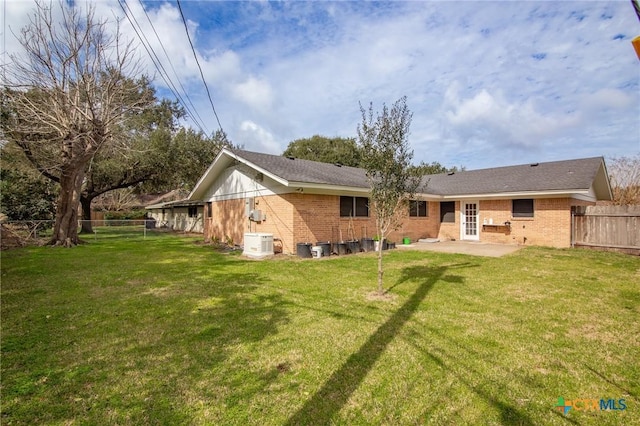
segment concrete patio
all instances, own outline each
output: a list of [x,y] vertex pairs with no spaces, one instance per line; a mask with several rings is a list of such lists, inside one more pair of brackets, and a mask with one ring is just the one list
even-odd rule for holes
[[420,250],[427,251],[451,253],[464,254],[489,257],[499,257],[518,251],[522,246],[515,245],[498,244],[464,241],[443,241],[441,242],[416,242],[409,244],[398,244],[395,246],[399,249]]

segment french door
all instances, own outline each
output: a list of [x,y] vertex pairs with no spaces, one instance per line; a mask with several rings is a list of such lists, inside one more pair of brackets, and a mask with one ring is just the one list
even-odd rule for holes
[[479,240],[479,215],[478,202],[474,201],[461,201],[461,240]]

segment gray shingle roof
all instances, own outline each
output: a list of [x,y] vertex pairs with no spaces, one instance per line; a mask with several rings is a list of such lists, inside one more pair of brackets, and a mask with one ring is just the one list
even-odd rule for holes
[[291,159],[287,157],[259,153],[241,150],[232,151],[242,158],[264,170],[290,182],[294,182],[318,184],[364,188],[368,187],[365,173],[363,169],[351,167],[300,159]]
[[423,186],[420,192],[436,195],[464,195],[521,192],[553,191],[570,190],[589,190],[603,161],[602,157],[589,158],[541,163],[534,165],[529,164],[459,172],[452,175],[441,174],[426,176],[423,180]]
[[[588,158],[531,164],[492,168],[459,172],[452,175],[446,174],[429,175],[424,177],[419,192],[426,194],[447,196],[456,195],[491,194],[521,192],[576,190],[589,190],[603,161],[602,157]],[[299,159],[291,159],[286,157],[241,150],[233,150],[237,155],[265,170],[290,182],[306,183],[364,188],[368,187],[365,173],[363,169]]]

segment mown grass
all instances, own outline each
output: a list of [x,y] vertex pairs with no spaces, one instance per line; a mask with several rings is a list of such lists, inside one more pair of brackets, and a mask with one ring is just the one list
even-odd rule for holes
[[[27,248],[2,252],[2,387],[1,424],[235,424],[239,425],[320,424],[368,425],[373,424],[633,424],[640,416],[640,258],[592,251],[528,248],[500,259],[398,250],[387,253],[385,281],[392,299],[385,301],[367,297],[376,285],[376,263],[372,254],[307,260],[283,257],[259,262],[215,251],[195,238],[182,238],[164,234],[143,238],[101,238],[75,249]],[[625,411],[570,412],[565,416],[554,408],[559,398],[626,399]]]

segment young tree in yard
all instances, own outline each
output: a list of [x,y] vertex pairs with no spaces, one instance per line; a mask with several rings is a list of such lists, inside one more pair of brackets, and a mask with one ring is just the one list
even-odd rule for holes
[[640,204],[640,154],[629,157],[620,157],[611,159],[609,167],[610,178],[613,194],[613,203],[616,205],[629,205]]
[[7,80],[4,95],[9,106],[8,117],[1,123],[4,137],[20,146],[30,160],[39,166],[39,171],[47,177],[56,176],[60,184],[56,210],[56,216],[51,244],[69,246],[78,244],[78,207],[88,168],[95,155],[112,142],[114,130],[129,113],[142,110],[153,103],[153,98],[141,88],[142,81],[134,79],[139,68],[130,45],[122,45],[117,27],[113,30],[106,21],[97,21],[90,4],[85,11],[61,1],[59,5],[62,20],[58,24],[52,6],[37,1],[35,11],[26,27],[22,29],[19,39],[23,49],[23,55],[13,55],[7,67]]
[[[362,159],[361,166],[366,172],[370,185],[370,210],[375,214],[377,235],[382,242],[391,231],[396,229],[400,226],[402,213],[406,211],[408,201],[415,195],[420,179],[411,164],[413,153],[409,145],[408,138],[412,115],[406,104],[406,97],[403,97],[394,103],[390,110],[385,104],[382,110],[374,119],[373,105],[371,103],[367,112],[361,105],[362,123],[358,125],[358,145],[361,150]],[[378,293],[383,294],[383,250],[378,251]]]

